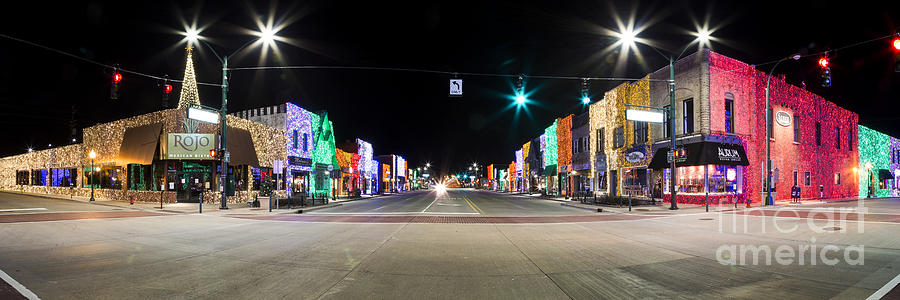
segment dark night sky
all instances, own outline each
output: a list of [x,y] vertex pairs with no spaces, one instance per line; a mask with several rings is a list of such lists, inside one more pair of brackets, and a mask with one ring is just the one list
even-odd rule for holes
[[[615,69],[618,53],[596,56],[614,40],[597,32],[597,28],[617,29],[614,15],[627,20],[633,15],[637,25],[651,24],[640,36],[657,42],[668,51],[677,51],[693,39],[684,30],[694,30],[694,20],[717,28],[712,50],[749,63],[764,63],[802,50],[811,54],[894,33],[900,15],[897,4],[874,3],[838,6],[822,1],[803,3],[743,1],[700,2],[668,1],[577,2],[459,1],[426,2],[367,1],[259,2],[228,1],[190,2],[67,2],[50,6],[38,1],[20,1],[5,4],[0,32],[108,64],[119,63],[123,68],[180,79],[183,75],[184,53],[177,30],[183,30],[182,18],[209,27],[202,32],[220,53],[228,53],[254,37],[241,32],[241,28],[255,29],[254,16],[268,17],[274,11],[275,20],[292,21],[278,35],[295,40],[294,45],[279,43],[280,57],[270,52],[264,65],[312,65],[397,67],[485,73],[639,77],[667,63],[647,46],[639,46],[646,65],[637,64],[632,54],[625,69]],[[502,78],[464,77],[465,98],[448,98],[446,75],[377,71],[317,70],[279,70],[275,71],[236,71],[232,74],[229,108],[234,111],[291,101],[311,110],[328,109],[338,141],[360,137],[373,143],[377,154],[395,153],[406,156],[412,168],[429,161],[444,170],[472,163],[509,163],[516,148],[539,133],[555,117],[580,111],[578,81],[530,79],[526,85],[537,104],[518,114],[510,106],[511,81]],[[68,122],[74,104],[78,128],[157,110],[161,102],[156,80],[126,74],[118,101],[108,99],[109,70],[7,39],[0,39],[0,114],[5,128],[0,156],[25,152],[29,146],[39,149],[66,143],[69,135]],[[894,73],[888,39],[833,53],[833,88],[819,88],[814,57],[784,64],[778,68],[794,85],[805,79],[810,89],[859,114],[861,123],[899,137],[900,73]],[[199,82],[220,82],[220,66],[214,56],[204,49],[197,54],[196,65]],[[259,48],[241,52],[230,64],[235,67],[259,65]],[[202,104],[219,107],[221,91],[215,87],[200,87]],[[590,90],[595,97],[621,82],[593,82]],[[176,85],[171,101],[175,104],[180,86]]]

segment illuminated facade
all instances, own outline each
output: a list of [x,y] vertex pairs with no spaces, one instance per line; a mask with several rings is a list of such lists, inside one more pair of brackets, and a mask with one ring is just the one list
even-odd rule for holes
[[556,128],[557,140],[557,164],[558,168],[557,172],[558,176],[557,180],[559,193],[563,196],[569,197],[571,194],[571,179],[569,176],[572,170],[572,125],[573,115],[569,115],[558,119]]
[[[217,137],[219,124],[200,123],[191,134],[185,132],[185,109],[168,109],[92,126],[84,129],[82,143],[26,153],[0,159],[0,189],[33,193],[88,197],[93,184],[96,198],[125,201],[134,196],[135,201],[160,202],[161,190],[167,191],[162,196],[164,202],[197,201],[215,202],[220,199],[217,173],[222,170],[204,149],[193,159],[172,159],[162,156],[159,151],[165,148],[160,138],[174,134],[183,136],[196,134]],[[255,176],[264,176],[274,160],[285,157],[283,133],[278,129],[228,115],[230,162],[226,190],[231,196],[229,202],[236,203],[255,198],[260,191],[260,184],[269,178]],[[89,154],[92,150],[96,153],[92,170]],[[206,144],[210,149],[216,145]]]
[[861,197],[889,197],[897,195],[896,173],[900,164],[900,153],[898,153],[900,144],[900,140],[874,130],[862,125],[858,125],[859,153],[859,167],[855,170],[858,174],[859,181],[858,194]]

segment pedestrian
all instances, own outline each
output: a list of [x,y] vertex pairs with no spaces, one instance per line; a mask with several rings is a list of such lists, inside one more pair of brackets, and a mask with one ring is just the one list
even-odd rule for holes
[[133,205],[134,203],[134,194],[131,194],[129,198],[130,198],[130,205]]

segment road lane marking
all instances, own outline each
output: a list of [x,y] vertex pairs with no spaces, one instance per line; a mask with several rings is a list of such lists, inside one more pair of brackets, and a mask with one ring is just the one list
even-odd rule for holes
[[[483,209],[482,211],[479,206],[476,205],[478,204],[475,204],[474,200],[470,198],[469,197],[471,204],[472,202],[472,205],[476,208],[479,213],[483,213]],[[468,199],[468,196],[467,197]]]
[[37,295],[15,280],[10,276],[6,273],[0,269],[0,277],[7,283],[19,292],[24,297],[31,300],[40,299]]
[[867,300],[876,300],[881,299],[889,292],[900,283],[900,274],[899,274],[881,288],[867,298]]
[[40,211],[47,210],[47,208],[20,208],[16,209],[0,209],[0,212],[7,212],[26,211]]
[[424,209],[419,213],[424,213],[437,201],[438,197],[436,196],[434,200],[433,200],[431,204],[430,204]]
[[479,213],[480,214],[479,212],[473,205],[468,198],[464,198],[464,199],[469,205],[469,206],[475,213]]

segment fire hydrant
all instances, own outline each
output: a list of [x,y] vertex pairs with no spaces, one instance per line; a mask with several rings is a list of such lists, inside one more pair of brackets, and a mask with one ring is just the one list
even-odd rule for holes
[[129,196],[130,200],[130,205],[133,205],[134,203],[134,196],[133,194]]

